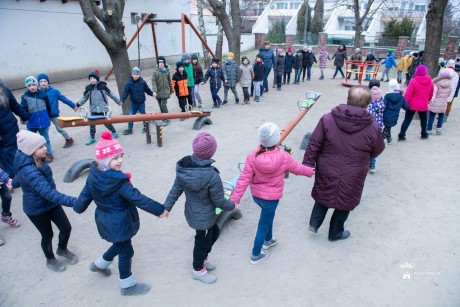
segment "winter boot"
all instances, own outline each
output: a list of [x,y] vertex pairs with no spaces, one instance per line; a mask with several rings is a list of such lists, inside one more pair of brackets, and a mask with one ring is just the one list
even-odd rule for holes
[[69,264],[73,265],[77,263],[78,263],[79,260],[77,256],[73,253],[67,249],[65,251],[59,248],[56,250],[56,254],[64,258],[66,263]]
[[125,279],[120,279],[121,291],[121,295],[126,296],[130,296],[141,295],[146,293],[150,290],[150,286],[147,284],[141,283],[137,283],[135,278],[133,274],[131,276]]
[[127,129],[122,132],[124,136],[125,135],[129,135],[133,134],[133,130],[131,129]]
[[106,261],[101,255],[96,261],[91,263],[89,266],[89,270],[93,272],[97,272],[101,274],[106,277],[110,276],[111,275],[111,271],[110,268],[108,268],[113,261]]
[[235,102],[237,104],[239,104],[239,99],[236,99]]
[[55,258],[51,258],[53,259],[47,259],[46,262],[46,266],[53,271],[58,272],[62,272],[66,270],[66,266]]

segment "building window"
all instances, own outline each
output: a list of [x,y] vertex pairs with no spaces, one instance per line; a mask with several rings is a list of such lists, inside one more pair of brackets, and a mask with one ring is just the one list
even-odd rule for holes
[[290,9],[298,9],[300,7],[300,3],[290,3]]
[[130,14],[131,18],[131,24],[137,24],[137,19],[138,15],[137,13],[133,13],[133,12]]
[[345,27],[344,27],[346,31],[355,31],[356,29],[356,27],[352,25],[345,25]]
[[277,9],[288,9],[288,3],[277,3],[276,6]]
[[426,7],[425,5],[415,5],[415,9],[413,10],[418,11],[425,11]]

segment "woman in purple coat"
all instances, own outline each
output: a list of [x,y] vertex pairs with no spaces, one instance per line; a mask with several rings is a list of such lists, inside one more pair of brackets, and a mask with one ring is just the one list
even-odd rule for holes
[[311,194],[315,202],[310,219],[310,225],[309,230],[315,233],[321,225],[329,208],[335,209],[330,222],[329,235],[329,241],[347,239],[351,233],[343,228],[349,214],[360,202],[366,176],[368,172],[370,159],[379,155],[385,149],[384,141],[378,125],[366,109],[372,97],[369,89],[360,86],[351,88],[348,92],[347,104],[342,104],[336,107],[329,113],[323,116],[313,132],[309,141],[303,160],[304,165],[316,168],[315,182]]

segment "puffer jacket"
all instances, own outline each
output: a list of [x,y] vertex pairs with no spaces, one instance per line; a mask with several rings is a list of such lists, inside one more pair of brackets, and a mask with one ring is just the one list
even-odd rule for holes
[[306,51],[308,52],[303,52],[303,67],[308,67],[306,66],[313,65],[315,63],[317,63],[317,60],[313,52]]
[[118,104],[120,101],[118,97],[113,94],[107,87],[107,82],[98,81],[95,85],[91,84],[87,85],[84,92],[83,97],[75,104],[80,107],[85,104],[89,99],[90,109],[90,113],[104,113],[108,104],[107,95],[114,101]]
[[245,163],[244,168],[239,177],[237,183],[230,200],[239,203],[249,184],[251,194],[258,198],[266,200],[279,200],[283,196],[284,182],[284,176],[286,171],[299,175],[311,177],[314,174],[312,169],[299,163],[286,151],[275,148],[274,150],[263,152],[256,156],[257,149],[251,152],[247,157]]
[[375,86],[374,85],[371,89],[372,101],[379,100],[381,99],[382,95],[382,93],[379,87]]
[[223,62],[223,68],[222,66],[224,81],[224,86],[227,87],[236,87],[237,82],[239,82],[238,77],[239,69],[235,61],[234,60],[230,61],[227,60]]
[[253,81],[263,81],[263,77],[264,75],[263,73],[264,69],[264,65],[263,63],[259,63],[255,62],[253,68],[254,72],[254,76]]
[[224,82],[225,81],[223,73],[222,68],[218,66],[214,67],[210,66],[206,72],[204,79],[204,83],[206,83],[209,78],[210,80],[210,87],[213,88],[220,88],[223,81]]
[[28,90],[21,96],[21,106],[24,112],[28,114],[27,128],[29,129],[33,128],[37,129],[46,128],[50,126],[50,115],[51,107],[47,96],[44,91],[38,90],[33,93]]
[[434,85],[433,97],[428,106],[428,110],[434,113],[445,113],[447,108],[448,97],[450,96],[452,89],[451,85],[452,81],[450,78],[446,77],[446,78],[441,77],[433,79]]
[[285,68],[284,72],[287,73],[292,73],[292,69],[294,68],[295,62],[295,58],[292,54],[290,55],[286,54],[285,57]]
[[17,146],[16,134],[20,131],[18,126],[16,117],[13,115],[15,114],[21,118],[21,121],[27,121],[29,117],[29,114],[23,110],[10,90],[0,82],[0,90],[3,90],[8,100],[8,104],[5,100],[3,103],[0,103],[0,147],[7,146]]
[[400,60],[396,68],[397,68],[398,71],[407,71],[410,66],[412,62],[412,58],[408,55],[404,55]]
[[428,103],[433,97],[434,88],[432,80],[430,76],[416,76],[410,80],[409,84],[405,92],[405,101],[410,105],[410,110],[417,111],[428,111]]
[[394,54],[393,53],[389,55],[388,54],[387,58],[382,61],[381,64],[385,64],[385,68],[390,68],[395,67],[397,66],[394,58]]
[[56,186],[53,177],[51,168],[44,162],[39,169],[36,165],[33,157],[29,156],[18,150],[14,160],[14,165],[18,172],[17,176],[13,180],[12,184],[14,188],[21,187],[23,192],[23,210],[28,215],[35,216],[45,213],[54,208],[61,205],[70,207],[74,206],[76,202],[76,198],[61,193],[56,190]]
[[78,198],[77,202],[72,209],[78,213],[83,213],[94,200],[96,205],[95,216],[96,225],[101,238],[106,240],[111,243],[124,242],[135,236],[140,226],[139,216],[136,206],[151,214],[159,216],[164,212],[164,206],[142,194],[130,183],[128,175],[119,171],[112,170],[102,171],[93,163],[84,187]]
[[185,192],[185,204],[184,211],[186,219],[190,227],[197,230],[209,230],[216,222],[215,209],[218,208],[229,211],[234,209],[235,205],[234,203],[224,198],[224,193],[221,179],[218,170],[210,164],[215,161],[211,159],[207,160],[201,160],[197,159],[193,156],[186,156],[177,162],[176,169],[176,178],[164,204],[166,210],[170,211],[180,196]]
[[366,109],[343,104],[336,107],[329,113],[322,117],[313,132],[304,155],[303,164],[316,168],[315,181],[311,195],[315,201],[326,207],[347,211],[353,210],[360,202],[365,181],[369,168],[370,158],[378,156],[385,148],[382,133]]
[[174,92],[172,87],[171,84],[171,77],[170,72],[168,68],[165,68],[162,70],[157,67],[157,68],[154,69],[152,77],[152,92],[156,92],[156,98],[159,99],[166,99],[170,98],[170,95]]
[[386,94],[384,98],[385,109],[383,115],[383,122],[384,126],[388,127],[392,127],[396,126],[400,113],[401,107],[405,110],[409,110],[410,106],[406,102],[404,97],[401,92],[398,90],[393,92]]
[[184,63],[184,71],[186,72],[188,79],[187,87],[192,87],[195,85],[194,74],[193,67],[192,63]]
[[252,65],[251,66],[248,62],[248,65],[241,64],[239,68],[239,74],[238,78],[240,81],[241,87],[250,87],[251,85],[252,80],[254,77],[254,73]]
[[295,56],[295,66],[293,66],[297,69],[298,69],[302,68],[303,58],[303,56],[301,52],[297,52]]
[[50,106],[50,118],[54,118],[59,117],[60,113],[59,108],[59,100],[66,104],[67,105],[71,108],[74,109],[76,105],[70,100],[66,97],[60,93],[60,91],[55,88],[48,86],[47,88],[43,90],[46,94],[49,100]]
[[329,56],[327,51],[321,51],[319,57],[319,68],[326,68],[327,66],[327,61]]
[[188,86],[188,79],[187,74],[184,69],[182,74],[178,71],[177,71],[173,74],[171,84],[172,82],[172,88],[173,88],[175,92],[177,97],[185,97],[189,95]]
[[261,57],[264,64],[264,67],[268,69],[269,68],[271,69],[275,64],[276,58],[272,48],[266,49],[262,47],[259,50],[259,54]]
[[[371,115],[373,119],[378,125],[381,130],[382,130],[384,126],[383,123],[383,115],[385,107],[385,105],[382,98],[380,92],[380,94],[377,99],[372,99],[372,100],[369,104],[366,109]],[[373,88],[378,88],[374,86]]]
[[341,51],[338,51],[333,55],[332,59],[334,59],[334,66],[341,67],[345,66],[344,65],[345,60],[349,59],[348,58],[347,55],[347,51],[345,50]]
[[277,57],[276,66],[276,75],[278,76],[282,76],[284,74],[285,66],[285,56],[283,55],[284,56],[279,56]]
[[132,103],[139,104],[145,103],[146,99],[145,94],[146,93],[151,96],[153,96],[153,92],[149,87],[144,79],[140,77],[135,81],[133,77],[129,77],[119,101],[124,102],[127,98],[129,94]]
[[201,66],[198,62],[195,64],[192,63],[193,69],[194,83],[195,85],[199,85],[203,80],[203,76],[204,76],[202,67]]
[[451,85],[451,92],[448,98],[447,99],[448,102],[451,102],[454,98],[459,82],[459,76],[455,70],[448,67],[449,68],[445,68],[449,70],[449,76],[451,79],[452,80]]

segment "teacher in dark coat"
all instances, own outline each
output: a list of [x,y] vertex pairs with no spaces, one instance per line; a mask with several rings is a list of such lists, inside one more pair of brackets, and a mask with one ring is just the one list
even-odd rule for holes
[[384,141],[378,125],[373,120],[366,108],[371,99],[371,93],[369,89],[360,86],[351,88],[348,92],[347,104],[342,104],[336,107],[329,113],[323,116],[313,132],[304,155],[303,164],[312,167],[316,167],[315,183],[311,194],[315,202],[310,219],[310,225],[309,230],[316,233],[323,221],[329,208],[335,209],[331,218],[329,232],[329,240],[334,241],[346,239],[350,236],[350,232],[344,229],[344,224],[349,214],[360,202],[365,180],[368,172],[370,158],[378,156],[384,149]]

